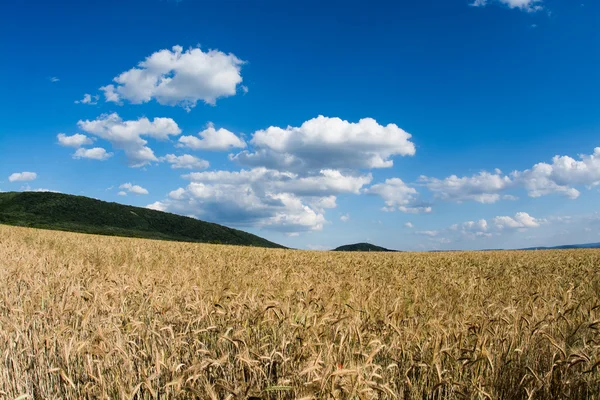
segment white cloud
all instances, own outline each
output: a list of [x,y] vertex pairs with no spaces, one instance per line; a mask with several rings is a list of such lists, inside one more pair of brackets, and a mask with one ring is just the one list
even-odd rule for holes
[[280,170],[300,172],[315,171],[326,169],[388,168],[394,164],[391,158],[396,155],[407,156],[416,154],[414,144],[410,141],[411,135],[394,124],[380,125],[372,118],[361,119],[358,123],[353,123],[337,118],[319,117],[304,122],[300,127],[279,128],[274,126],[255,132],[250,142],[254,147],[254,152],[246,150],[231,158],[245,165],[266,167]]
[[189,110],[197,105],[198,100],[214,106],[218,98],[232,96],[236,94],[238,84],[242,82],[240,72],[243,62],[234,55],[215,50],[204,52],[199,48],[191,48],[183,52],[182,46],[174,46],[172,50],[164,49],[150,55],[136,67],[122,73],[113,79],[114,83],[100,88],[104,92],[106,101],[117,102],[126,100],[134,104],[146,103],[154,98],[161,105],[181,106]]
[[524,212],[517,212],[514,217],[504,216],[499,216],[494,218],[494,223],[498,229],[507,229],[530,228],[534,228],[539,227],[541,223],[545,222],[544,220],[540,220],[535,218]]
[[55,83],[60,81],[61,80],[57,77],[51,77],[49,78],[48,78],[50,82]]
[[414,225],[410,222],[406,222],[404,225],[405,227],[410,229],[414,228]]
[[576,199],[581,194],[577,189],[569,187],[565,185],[559,185],[552,179],[553,169],[551,165],[544,163],[538,163],[530,170],[526,170],[522,172],[518,172],[512,173],[514,177],[520,180],[520,181],[528,192],[530,197],[539,197],[553,193],[562,192],[567,197],[571,199]]
[[554,156],[551,164],[542,162],[534,165],[531,169],[511,172],[510,176],[503,175],[498,169],[491,173],[484,171],[469,177],[458,177],[454,175],[441,179],[422,176],[419,179],[435,196],[444,200],[460,202],[470,200],[482,203],[493,203],[501,199],[510,200],[518,200],[514,195],[500,195],[502,191],[523,187],[530,197],[538,197],[554,193],[560,193],[571,199],[576,199],[581,192],[573,186],[594,187],[600,185],[600,147],[596,147],[591,155],[579,154],[579,160],[566,156]]
[[253,183],[258,182],[279,180],[283,177],[291,177],[294,175],[264,168],[256,168],[251,170],[229,171],[217,171],[195,172],[183,176],[183,177],[192,181],[205,183],[240,184],[248,182]]
[[[543,0],[496,0],[495,1],[507,6],[512,9],[516,8],[524,11],[531,12],[539,11],[543,9]],[[470,6],[479,7],[483,7],[494,1],[494,0],[474,0],[473,3],[470,3]]]
[[170,192],[168,198],[160,202],[162,209],[184,215],[193,214],[200,218],[230,225],[243,226],[250,226],[292,233],[321,230],[326,222],[325,210],[337,207],[335,194],[350,193],[359,193],[362,186],[370,182],[371,175],[359,176],[345,175],[336,170],[323,170],[313,176],[300,176],[294,173],[259,168],[249,170],[233,171],[215,171],[195,172],[182,176],[191,181],[186,187],[181,187]]
[[155,202],[146,206],[146,208],[153,210],[160,211],[165,211],[167,210],[167,206],[161,202],[160,201],[156,201],[158,202]]
[[491,237],[493,233],[487,232],[490,228],[488,223],[485,219],[481,219],[477,221],[468,221],[461,224],[456,224],[452,225],[449,229],[451,231],[456,231],[467,237],[472,239],[478,237]]
[[279,182],[275,183],[274,187],[278,190],[306,196],[316,196],[330,194],[352,193],[359,194],[362,187],[371,182],[372,178],[371,174],[360,176],[349,176],[343,175],[340,171],[327,169],[319,171],[319,175],[306,177],[298,177],[294,174],[282,174],[283,179]]
[[244,141],[233,133],[223,128],[216,130],[213,124],[209,123],[207,128],[198,135],[203,139],[193,136],[183,136],[179,138],[179,147],[187,147],[196,150],[226,151],[235,148],[245,148],[246,144]]
[[488,223],[485,219],[481,219],[477,221],[470,221],[463,223],[462,227],[466,230],[478,232],[483,231],[487,231],[488,227]]
[[58,142],[61,146],[72,147],[78,148],[85,145],[89,145],[93,143],[93,140],[85,135],[77,133],[71,136],[68,136],[63,133],[59,133],[57,136]]
[[95,95],[93,96],[89,94],[84,94],[84,95],[83,99],[75,101],[75,104],[83,104],[96,105],[98,102],[100,96],[99,95]]
[[489,223],[486,219],[480,219],[476,221],[469,221],[462,223],[453,225],[446,229],[437,232],[453,236],[459,235],[460,237],[472,240],[477,239],[485,239],[500,235],[504,232],[509,231],[525,231],[530,228],[536,228],[548,221],[535,218],[524,212],[518,212],[513,217],[507,216],[499,216],[492,218]]
[[119,186],[119,189],[125,189],[127,192],[139,195],[145,195],[149,194],[148,190],[138,185],[133,185],[130,183],[126,183]]
[[342,222],[346,222],[350,220],[350,215],[347,213],[343,215],[340,218],[340,219]]
[[572,186],[580,185],[587,186],[596,186],[600,185],[600,147],[596,147],[592,155],[579,155],[580,160],[576,160],[568,156],[554,156],[552,160],[552,164],[544,163],[537,163],[532,169],[514,173],[515,179],[519,179],[528,191],[531,197],[537,197],[555,192],[562,193],[567,197],[573,199],[577,198],[580,192]]
[[105,100],[107,102],[113,102],[119,104],[121,104],[121,100],[119,95],[120,94],[115,91],[115,87],[113,84],[111,84],[98,88],[104,92]]
[[23,185],[25,186],[21,186],[20,190],[26,192],[43,192],[58,193],[62,193],[59,191],[53,190],[45,188],[38,188],[34,189],[29,185]]
[[303,200],[306,201],[307,205],[319,213],[324,214],[326,209],[332,209],[337,207],[337,198],[333,195],[322,197],[316,197],[314,196],[304,197]]
[[127,194],[127,192],[123,191],[119,191],[117,194],[117,195],[122,196],[126,196]]
[[41,192],[58,193],[62,193],[59,191],[53,190],[45,188],[37,188],[29,191],[37,192]]
[[371,181],[371,175],[357,176],[344,175],[336,170],[321,170],[318,175],[301,177],[296,174],[263,168],[255,168],[251,170],[243,170],[235,172],[225,171],[196,172],[183,176],[195,182],[233,184],[249,182],[271,192],[281,192],[304,196],[326,196],[344,193],[360,193],[360,189]]
[[108,153],[104,148],[96,147],[89,149],[81,148],[77,149],[73,156],[74,159],[79,159],[84,158],[98,160],[102,161],[112,157],[113,153]]
[[177,156],[173,154],[168,154],[160,159],[163,160],[171,164],[171,168],[176,169],[184,168],[189,169],[205,169],[209,167],[209,162],[194,156],[187,154],[181,156]]
[[402,212],[415,214],[418,213],[427,213],[431,212],[431,207],[424,205],[420,205],[416,204],[416,200],[418,193],[416,189],[407,185],[400,178],[391,178],[382,183],[376,184],[365,190],[363,192],[367,194],[372,194],[380,196],[384,201],[386,206],[382,209],[389,212],[397,210]]
[[[430,206],[425,206],[411,207],[402,206],[398,207],[398,211],[399,211],[410,214],[414,214],[431,213],[432,211],[432,207]],[[390,211],[389,209],[385,209],[384,211]]]
[[186,188],[180,188],[171,192],[168,199],[154,205],[166,211],[174,212],[185,215],[191,213],[205,219],[229,225],[246,226],[252,226],[287,232],[297,232],[315,230],[321,230],[325,221],[323,214],[312,208],[298,197],[289,193],[274,193],[262,191],[260,185],[253,184],[250,180],[244,182],[212,183],[191,182]]
[[11,174],[8,178],[10,182],[25,181],[32,181],[36,179],[37,177],[37,173],[33,172],[21,172],[19,173],[15,173]]
[[426,187],[439,198],[445,200],[459,202],[470,200],[476,201],[482,203],[494,203],[500,199],[498,192],[502,191],[511,187],[513,183],[510,178],[501,174],[501,171],[497,171],[493,174],[484,171],[470,177],[459,177],[452,175],[442,180],[423,176],[419,177],[420,182],[425,183]]
[[152,150],[146,145],[147,141],[141,137],[146,136],[160,140],[166,140],[172,135],[179,135],[181,131],[177,124],[170,118],[156,118],[152,121],[145,117],[136,120],[124,121],[115,113],[110,114],[104,114],[92,121],[87,120],[78,122],[78,126],[83,130],[98,137],[109,141],[114,148],[123,150],[132,167],[140,167],[154,161],[159,161]]
[[532,11],[538,11],[544,8],[541,4],[544,2],[541,0],[500,0],[501,3],[505,4],[511,8],[519,8],[519,9],[531,12]]

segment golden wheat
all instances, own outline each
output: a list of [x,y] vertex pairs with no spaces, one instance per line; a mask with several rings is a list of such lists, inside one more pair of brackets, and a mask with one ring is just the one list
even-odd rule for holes
[[65,399],[93,398],[116,399],[298,399],[515,399],[600,398],[600,250],[520,252],[416,253],[341,253],[277,250],[105,237],[0,226],[0,398]]

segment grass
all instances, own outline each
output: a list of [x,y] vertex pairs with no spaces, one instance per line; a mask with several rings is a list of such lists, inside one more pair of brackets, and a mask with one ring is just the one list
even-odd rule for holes
[[524,252],[408,253],[326,253],[93,236],[4,226],[0,225],[0,398],[78,399],[82,398],[135,399],[600,399],[600,250]]

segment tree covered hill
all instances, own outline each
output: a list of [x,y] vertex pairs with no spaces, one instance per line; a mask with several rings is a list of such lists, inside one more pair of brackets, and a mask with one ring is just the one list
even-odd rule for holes
[[394,252],[395,250],[388,249],[368,243],[358,243],[354,244],[346,245],[335,248],[333,251],[341,251],[352,252],[350,251],[359,252]]
[[275,248],[284,248],[284,247],[252,234],[220,225],[169,213],[103,201],[81,196],[47,192],[8,192],[0,194],[0,224],[59,230],[95,234],[166,240],[227,244]]

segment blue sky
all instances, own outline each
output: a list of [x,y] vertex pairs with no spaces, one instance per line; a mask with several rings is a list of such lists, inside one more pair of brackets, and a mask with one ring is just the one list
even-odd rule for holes
[[0,5],[1,64],[0,191],[51,190],[169,211],[244,229],[290,247],[322,249],[363,241],[401,250],[506,248],[600,241],[600,58],[599,3],[591,1],[527,0],[364,1],[199,1],[195,0],[45,1],[14,0]]

